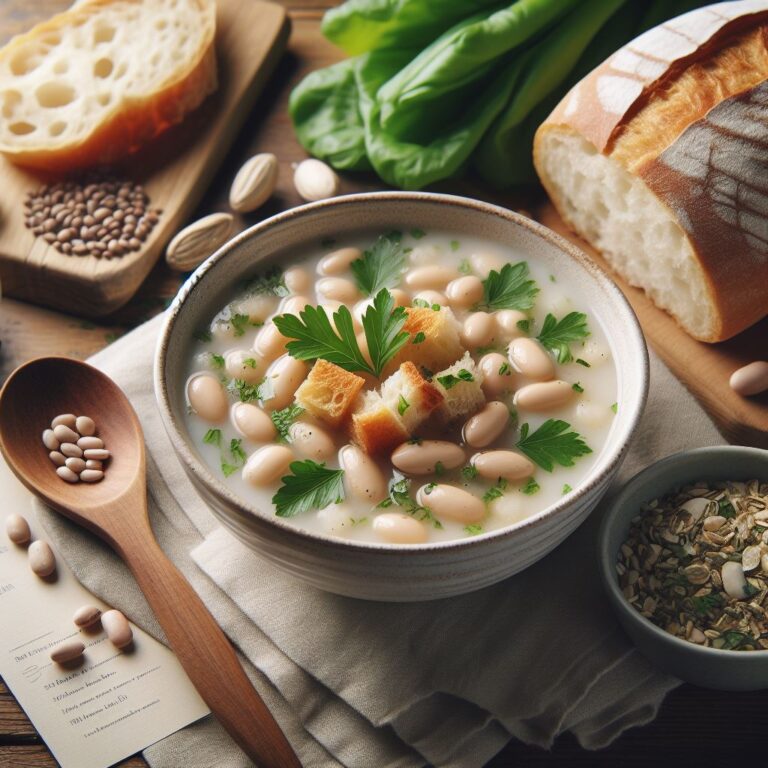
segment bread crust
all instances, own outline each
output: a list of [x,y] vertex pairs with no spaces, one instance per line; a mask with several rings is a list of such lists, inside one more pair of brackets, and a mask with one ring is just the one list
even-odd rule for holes
[[[211,0],[194,0],[208,20],[204,44],[199,47],[197,56],[186,68],[172,72],[150,96],[122,98],[87,136],[80,141],[48,146],[26,147],[0,142],[0,152],[16,164],[51,172],[63,173],[91,167],[118,163],[175,124],[200,105],[218,87],[215,48],[215,2]],[[101,8],[107,8],[115,0],[89,0],[37,25],[27,33],[14,37],[0,53],[4,57],[11,57],[17,50],[47,34],[54,33],[78,18],[91,16]],[[122,0],[139,4],[142,0]]]
[[[580,82],[565,97],[538,130],[534,142],[534,162],[542,182],[566,223],[574,229],[552,180],[545,174],[542,154],[545,136],[551,132],[578,134],[644,182],[678,222],[703,273],[715,320],[712,332],[704,336],[686,330],[700,340],[714,343],[731,337],[768,315],[768,185],[762,182],[768,157],[764,126],[768,116],[768,64],[753,78],[758,82],[724,98],[711,79],[688,77],[685,86],[689,98],[680,100],[679,130],[667,147],[658,143],[652,156],[644,155],[641,164],[633,168],[631,148],[621,146],[621,136],[633,119],[652,114],[653,99],[700,62],[708,66],[724,48],[763,44],[768,33],[768,6],[757,0],[742,0],[701,8],[654,28],[622,48]],[[748,32],[760,28],[763,34],[750,37]]]
[[313,416],[334,427],[338,427],[346,421],[364,384],[364,379],[323,359],[317,359],[308,376],[296,391],[295,398],[297,403]]

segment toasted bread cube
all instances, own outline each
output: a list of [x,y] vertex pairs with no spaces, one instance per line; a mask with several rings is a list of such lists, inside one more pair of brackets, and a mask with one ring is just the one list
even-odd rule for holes
[[[443,306],[438,311],[431,308],[409,307],[405,309],[407,317],[403,330],[411,334],[410,338],[384,369],[384,374],[389,375],[398,370],[403,362],[409,361],[430,371],[435,371],[443,369],[462,356],[465,350],[459,339],[459,325],[451,309]],[[415,344],[414,340],[422,338],[418,335],[423,333],[423,339]]]
[[433,379],[434,386],[443,395],[443,401],[436,414],[444,421],[448,422],[467,417],[476,413],[483,407],[486,399],[482,389],[483,374],[467,351],[462,358],[446,369],[436,374]]
[[352,414],[352,439],[368,454],[377,454],[386,452],[408,439],[410,435],[398,413],[390,407],[377,391],[369,391],[363,394],[360,409]]
[[404,362],[397,371],[384,381],[381,387],[381,394],[384,401],[393,411],[397,412],[409,434],[413,434],[417,427],[437,408],[443,403],[443,396],[439,390],[424,378],[412,362]]
[[334,427],[338,427],[348,416],[364,384],[364,379],[322,359],[318,359],[307,377],[296,392],[295,397],[297,403],[313,416]]

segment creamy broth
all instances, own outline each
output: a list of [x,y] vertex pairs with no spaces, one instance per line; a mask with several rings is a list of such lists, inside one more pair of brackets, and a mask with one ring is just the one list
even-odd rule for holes
[[[422,293],[426,288],[410,287],[415,270],[433,265],[457,271],[458,277],[473,275],[485,280],[489,266],[500,271],[502,264],[525,262],[539,290],[533,308],[523,313],[530,321],[526,334],[513,315],[507,316],[511,336],[536,338],[549,312],[559,320],[573,312],[585,312],[590,336],[569,343],[572,361],[558,364],[555,353],[540,347],[555,365],[555,379],[567,382],[566,402],[539,413],[514,402],[514,392],[536,381],[515,370],[508,357],[509,337],[492,315],[496,338],[479,349],[466,340],[475,333],[464,322],[477,312],[464,308],[478,282],[468,281],[469,297],[462,296],[462,283],[450,289],[456,300],[445,299],[462,330],[462,344],[476,363],[489,354],[501,355],[492,362],[510,379],[510,393],[486,398],[503,402],[513,414],[501,435],[490,444],[476,449],[464,444],[462,429],[471,414],[447,425],[430,416],[415,430],[417,439],[450,441],[462,448],[465,458],[459,467],[412,477],[407,492],[414,499],[420,487],[433,483],[453,485],[483,499],[484,513],[479,522],[456,521],[418,508],[407,513],[420,524],[414,541],[441,541],[470,537],[517,523],[544,509],[578,486],[594,465],[604,445],[618,406],[616,372],[604,331],[579,296],[536,260],[503,245],[457,234],[412,232],[401,235],[400,247],[407,252],[403,279],[392,289],[409,307],[420,293],[427,299],[416,304],[433,308],[434,295]],[[242,469],[245,458],[266,445],[281,444],[300,462],[308,457],[297,454],[295,443],[275,440],[269,422],[264,419],[262,440],[247,439],[232,423],[232,409],[240,399],[232,378],[245,377],[245,396],[273,373],[254,345],[276,357],[285,354],[284,341],[275,336],[270,317],[303,308],[296,295],[333,310],[339,303],[316,293],[319,280],[341,278],[345,281],[329,288],[355,314],[355,306],[367,298],[357,290],[351,269],[343,266],[350,256],[342,252],[334,265],[342,271],[329,277],[318,274],[318,262],[344,248],[370,249],[378,233],[369,233],[300,254],[270,281],[283,295],[252,295],[242,287],[194,342],[188,370],[187,400],[189,404],[189,382],[204,371],[217,379],[226,396],[226,408],[219,393],[188,409],[187,427],[195,446],[210,468],[231,490],[264,512],[274,514],[273,497],[282,485],[280,477],[259,488],[248,482]],[[529,435],[550,419],[564,420],[592,450],[573,459],[573,466],[556,466],[549,472],[537,465],[531,478],[498,482],[483,477],[466,468],[475,454],[493,450],[510,450],[520,455],[521,426],[527,423]],[[348,496],[342,502],[283,518],[292,526],[352,540],[374,542],[395,541],[374,522],[379,515],[407,512],[396,503],[386,507]],[[328,435],[333,442],[333,453],[323,452],[326,467],[339,468],[339,450],[350,443],[349,432],[310,418],[305,411],[296,422]],[[287,357],[277,363],[284,370],[291,368],[290,381],[277,387],[280,408],[292,403],[294,391],[313,366]],[[404,476],[393,467],[390,450],[374,459],[390,484]],[[366,390],[379,387],[381,382],[362,373]],[[268,413],[274,409],[275,399],[253,402]],[[422,496],[423,506],[429,508],[429,494]],[[243,364],[233,367],[237,351]],[[213,382],[205,380],[206,387],[215,389]],[[477,326],[490,322],[480,317]]]

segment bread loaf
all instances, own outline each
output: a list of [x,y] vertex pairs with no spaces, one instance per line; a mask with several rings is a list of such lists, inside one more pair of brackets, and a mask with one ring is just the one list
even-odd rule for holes
[[695,10],[652,29],[618,51],[573,88],[536,132],[533,158],[539,176],[565,222],[604,254],[609,263],[632,284],[643,288],[656,304],[671,313],[686,331],[699,340],[714,342],[730,338],[768,313],[768,1],[744,0],[720,3]]
[[215,0],[86,0],[12,39],[0,52],[0,151],[16,163],[57,172],[117,162],[195,109],[216,87],[216,65],[214,52]]

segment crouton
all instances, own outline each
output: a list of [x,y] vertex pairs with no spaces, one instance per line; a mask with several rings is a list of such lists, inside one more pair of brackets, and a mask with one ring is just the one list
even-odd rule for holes
[[295,396],[296,402],[313,416],[334,427],[338,427],[348,416],[364,384],[364,379],[322,359],[318,359],[305,380],[297,390]]
[[435,374],[432,382],[437,390],[441,393],[443,400],[437,411],[438,417],[446,422],[468,417],[478,412],[485,403],[485,396],[481,387],[483,382],[483,374],[467,351],[462,358],[449,367]]
[[399,370],[383,382],[380,393],[373,391],[366,392],[360,400],[359,406],[352,416],[352,438],[366,453],[375,454],[387,452],[408,439],[416,428],[442,403],[442,396],[438,389],[424,378],[413,363],[407,362],[401,365]]
[[397,354],[388,363],[383,371],[384,375],[389,375],[398,370],[402,363],[409,361],[430,371],[435,371],[443,369],[462,356],[464,349],[460,342],[458,323],[451,309],[443,306],[438,311],[431,308],[406,307],[407,318],[403,330],[412,335]]

